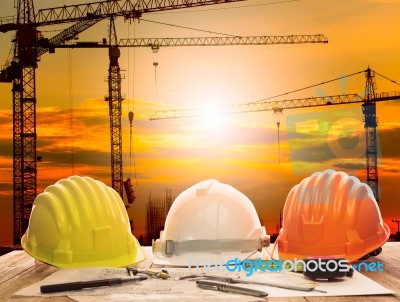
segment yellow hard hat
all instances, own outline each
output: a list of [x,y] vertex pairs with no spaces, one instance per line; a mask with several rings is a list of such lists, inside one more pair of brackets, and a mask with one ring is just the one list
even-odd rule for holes
[[140,245],[131,232],[129,220],[124,204],[117,192],[103,183],[90,177],[71,176],[47,187],[45,191],[37,196],[33,205],[28,228],[21,240],[21,244],[25,251],[33,257],[46,263],[59,267],[111,266],[116,267],[126,266],[143,261],[146,257]]

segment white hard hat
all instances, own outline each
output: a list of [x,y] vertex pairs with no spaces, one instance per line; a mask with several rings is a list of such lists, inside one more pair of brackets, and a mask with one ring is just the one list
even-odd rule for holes
[[252,202],[241,192],[229,185],[220,183],[216,180],[210,179],[201,182],[187,189],[176,198],[169,211],[166,219],[164,231],[160,231],[160,238],[153,242],[154,263],[161,265],[189,266],[190,259],[200,259],[225,263],[229,260],[237,258],[243,260],[258,251],[262,252],[262,248],[269,245],[269,238],[264,227],[260,223],[257,213]]

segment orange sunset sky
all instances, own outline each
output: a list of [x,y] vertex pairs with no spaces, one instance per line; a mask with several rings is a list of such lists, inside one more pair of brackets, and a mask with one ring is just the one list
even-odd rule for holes
[[[145,207],[149,194],[162,196],[169,187],[175,196],[190,186],[204,179],[214,178],[234,186],[252,200],[268,233],[276,233],[279,216],[289,190],[302,179],[316,171],[328,169],[341,170],[366,181],[365,138],[360,105],[346,105],[326,108],[287,110],[279,117],[267,112],[156,121],[149,122],[149,116],[158,110],[239,104],[260,100],[363,70],[369,67],[400,84],[400,49],[399,0],[343,0],[331,1],[309,0],[287,1],[251,0],[242,2],[157,13],[145,14],[140,22],[117,21],[118,38],[185,37],[227,35],[269,35],[324,34],[329,40],[328,44],[162,48],[156,55],[149,48],[121,49],[120,65],[125,77],[122,84],[123,102],[123,132],[124,178],[132,177],[138,200],[127,210],[134,222],[135,236],[144,233]],[[37,70],[37,155],[44,157],[38,164],[38,193],[58,180],[74,174],[92,176],[110,185],[110,155],[108,107],[104,100],[107,90],[108,53],[106,49],[57,49],[55,54],[43,54]],[[380,205],[382,215],[394,233],[398,230],[391,219],[400,219],[400,118],[400,101],[377,103],[379,142],[379,183],[381,192]],[[12,244],[12,106],[11,83],[0,83],[0,244]],[[285,96],[286,99],[352,93],[364,94],[365,76],[361,73],[352,77]],[[98,41],[107,36],[107,21],[103,21],[78,36],[81,41]],[[4,63],[9,55],[12,33],[0,33],[0,64]],[[377,76],[377,92],[400,91],[400,85]],[[134,165],[129,156],[129,130],[128,113],[132,109],[135,113],[133,135]],[[42,1],[35,1],[35,9],[81,3],[85,1]],[[0,5],[1,16],[15,15],[14,1],[2,1]],[[52,37],[69,24],[39,28],[45,37]],[[280,120],[280,164],[276,122]],[[170,26],[148,21],[153,21],[181,26]],[[156,74],[153,62],[158,62]]]

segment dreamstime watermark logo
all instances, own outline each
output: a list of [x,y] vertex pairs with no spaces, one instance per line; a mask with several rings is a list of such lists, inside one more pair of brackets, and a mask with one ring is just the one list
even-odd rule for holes
[[378,271],[383,272],[383,264],[380,262],[361,262],[350,266],[348,261],[345,259],[329,259],[319,258],[303,260],[293,259],[295,260],[285,260],[281,259],[277,260],[272,259],[268,260],[262,260],[262,258],[241,260],[237,258],[231,259],[225,262],[221,259],[212,259],[197,257],[188,257],[188,268],[191,273],[196,273],[203,272],[207,273],[218,272],[244,272],[248,278],[256,272],[279,272],[283,273],[288,272],[315,272],[317,271],[321,273],[340,272],[346,273],[352,268],[358,271],[367,271],[374,272]]
[[[341,170],[358,170],[364,172],[366,165],[366,136],[364,126],[364,117],[362,112],[361,103],[354,105],[339,105],[330,107],[324,106],[312,112],[308,110],[301,110],[294,114],[288,111],[286,122],[291,161],[293,174],[297,176],[308,176],[312,172],[325,170],[327,166],[334,166]],[[346,94],[346,79],[342,78],[339,82],[341,88],[339,93],[342,95]],[[379,164],[381,157],[379,135],[377,132],[376,142],[378,159]],[[321,89],[317,89],[317,95],[323,97],[328,95]],[[364,95],[361,91],[358,95]]]

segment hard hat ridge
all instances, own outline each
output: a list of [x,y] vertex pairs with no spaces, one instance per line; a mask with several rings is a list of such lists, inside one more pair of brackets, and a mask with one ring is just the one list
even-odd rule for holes
[[128,215],[121,199],[117,192],[103,183],[88,177],[72,176],[47,187],[45,191],[37,196],[33,205],[28,229],[21,240],[23,248],[31,255],[41,261],[60,267],[103,266],[112,266],[116,267],[129,265],[145,260],[145,255],[141,247],[131,232]]
[[380,212],[371,189],[368,185],[361,183],[355,176],[350,176],[343,172],[336,172],[332,170],[327,170],[323,172],[317,172],[306,178],[292,188],[287,197],[283,212],[283,224],[277,241],[278,243],[279,256],[284,259],[302,258],[317,256],[332,256],[345,258],[351,261],[358,259],[380,247],[388,238],[390,234],[388,226],[383,223]]
[[245,259],[251,254],[269,245],[269,237],[266,233],[265,228],[261,226],[259,219],[253,204],[244,194],[229,185],[221,183],[214,179],[209,179],[196,184],[181,193],[172,204],[167,216],[164,230],[160,232],[160,238],[153,243],[154,264],[188,266],[188,258],[195,257],[225,261],[237,257]]

